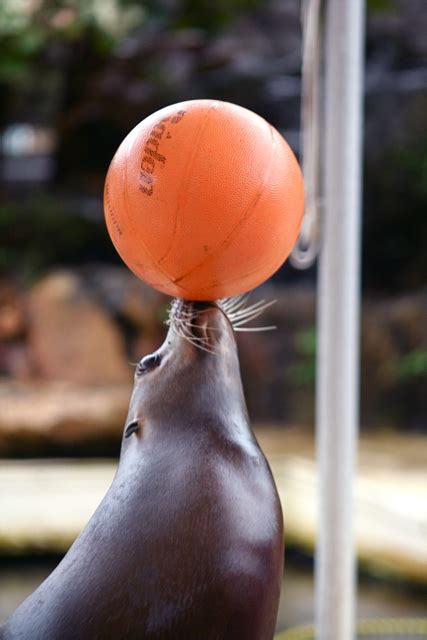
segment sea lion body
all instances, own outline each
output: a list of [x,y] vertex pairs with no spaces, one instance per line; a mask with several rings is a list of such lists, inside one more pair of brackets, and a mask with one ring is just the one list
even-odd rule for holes
[[283,567],[283,539],[281,507],[268,465],[252,433],[247,418],[233,333],[228,320],[219,308],[209,308],[194,317],[199,335],[205,335],[208,326],[215,347],[214,354],[200,349],[170,329],[165,342],[155,355],[158,362],[137,372],[127,423],[118,470],[111,486],[96,512],[56,569],[14,613],[0,632],[1,640],[140,640],[272,640],[276,619]]

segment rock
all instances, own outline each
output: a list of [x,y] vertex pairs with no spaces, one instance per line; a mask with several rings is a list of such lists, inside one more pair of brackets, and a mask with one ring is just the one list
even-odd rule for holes
[[56,447],[77,447],[94,442],[98,455],[106,441],[114,441],[117,449],[127,412],[131,389],[130,385],[86,386],[55,382],[33,382],[29,384],[5,383],[0,387],[0,455],[18,454],[50,451]]
[[13,284],[7,281],[0,281],[0,342],[13,340],[22,336],[25,331],[25,321],[22,297]]
[[20,380],[28,378],[31,374],[32,369],[29,354],[25,340],[27,329],[27,321],[25,310],[24,298],[12,282],[5,280],[0,281],[0,375],[6,375]]
[[[124,268],[101,265],[78,267],[74,272],[56,271],[39,282],[26,298],[20,293],[22,311],[20,324],[9,324],[13,338],[0,340],[0,373],[18,381],[67,381],[84,386],[130,383],[134,370],[130,365],[157,348],[164,339],[168,299],[145,285]],[[277,326],[275,331],[237,334],[244,387],[251,419],[283,421],[293,424],[314,424],[315,355],[316,341],[315,292],[313,288],[295,285],[284,287],[272,281],[253,292],[248,304],[263,299],[278,301],[253,322],[252,326]],[[361,348],[361,421],[364,426],[380,425],[422,428],[425,423],[425,348],[427,342],[427,307],[425,291],[408,295],[378,299],[365,298],[363,302]]]
[[427,348],[427,292],[422,292],[418,294],[407,295],[397,298],[391,304],[385,305],[384,312],[389,315],[391,328],[394,331],[399,342],[405,350],[409,350],[417,348],[421,345]]
[[118,321],[122,321],[136,332],[142,331],[146,333],[157,332],[162,319],[166,314],[166,309],[170,299],[142,282],[126,268],[101,265],[85,267],[78,271],[79,276],[83,278],[90,292]]
[[105,310],[92,299],[85,288],[82,280],[70,272],[64,271],[53,273],[38,283],[30,293],[29,302],[29,343],[35,368],[40,378],[48,380],[77,382],[84,384],[100,384],[129,382],[132,377],[132,371],[128,363],[123,339],[119,331]]
[[120,328],[127,347],[128,360],[133,363],[139,361],[142,356],[158,348],[163,341],[166,332],[165,321],[170,298],[150,287],[137,278],[127,269],[120,267],[100,265],[81,268],[78,272],[84,280],[93,298],[99,302],[111,315]]
[[12,378],[16,380],[25,380],[31,378],[33,372],[28,348],[26,343],[18,341],[4,342],[0,342],[0,375],[4,375]]

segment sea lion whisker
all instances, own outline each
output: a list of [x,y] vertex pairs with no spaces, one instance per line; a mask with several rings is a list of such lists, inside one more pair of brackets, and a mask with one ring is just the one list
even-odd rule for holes
[[[199,328],[199,325],[186,321],[185,322],[185,326]],[[221,329],[217,327],[213,327],[208,325],[207,328],[208,331],[221,331]]]
[[223,299],[219,301],[220,306],[229,313],[238,309],[242,307],[250,299],[250,294],[241,294],[241,295],[226,299]]
[[171,328],[175,334],[184,339],[189,340],[188,336],[183,332],[179,326],[175,325],[171,325]]
[[236,327],[235,326],[234,331],[239,332],[256,332],[265,331],[276,330],[278,326],[266,326],[264,327]]
[[231,322],[232,327],[234,328],[242,325],[247,324],[261,315],[261,313],[253,315],[252,315],[248,317],[233,319]]
[[231,304],[233,305],[241,303],[243,300],[247,299],[251,296],[251,292],[243,292],[243,293],[223,299],[223,300],[227,305]]
[[245,325],[251,322],[262,314],[262,312],[259,312],[259,313],[252,315],[249,317],[238,320],[233,322],[232,325],[233,328],[239,327],[243,325]]
[[[207,347],[211,346],[209,339],[202,337],[196,336],[192,333],[190,329],[187,329],[187,333],[182,337],[186,337],[194,346],[211,353],[216,353],[211,349]],[[184,327],[181,328],[184,329]]]
[[[256,309],[249,309],[251,310],[247,310],[234,314],[230,314],[232,315],[228,316],[231,321],[239,320],[245,318],[254,314],[258,312],[260,310]],[[261,309],[261,314],[263,310],[264,309]]]
[[249,305],[232,312],[233,313],[239,313],[244,312],[248,310],[250,310],[254,308],[259,308],[257,307],[261,306],[267,302],[265,301],[267,300],[263,299]]
[[233,303],[233,300],[229,303],[222,303],[222,301],[219,305],[222,310],[227,314],[237,311],[245,305],[247,301],[247,299],[241,299],[241,300]]
[[205,347],[204,344],[206,343],[205,339],[196,337],[192,334],[187,334],[183,331],[181,326],[171,325],[172,330],[178,335],[189,342],[194,346],[202,350],[210,353],[215,354],[215,352]]
[[262,314],[265,310],[267,308],[272,305],[269,303],[265,305],[254,309],[249,309],[243,313],[237,314],[229,318],[232,325],[236,326],[241,323],[246,323],[254,319]]
[[203,344],[209,346],[210,344],[209,340],[205,338],[197,336],[196,336],[189,331],[188,332],[184,334],[186,335],[183,337],[187,337],[193,341],[194,343],[198,342],[201,344]]
[[180,325],[180,327],[185,334],[185,336],[189,338],[193,341],[199,342],[206,345],[210,346],[210,342],[208,338],[203,337],[194,335],[194,333],[184,325]]
[[220,306],[225,308],[231,305],[237,301],[237,299],[241,297],[241,295],[239,296],[234,296],[226,298],[221,298],[217,301]]
[[252,306],[244,308],[239,309],[232,312],[227,313],[227,316],[231,322],[242,317],[244,317],[258,310],[259,306],[253,306],[252,304]]
[[241,316],[240,318],[232,318],[231,323],[233,327],[237,327],[242,324],[247,324],[248,322],[252,322],[252,320],[254,320],[264,313],[263,309],[259,310],[245,316]]
[[205,313],[209,313],[207,312],[211,311],[212,307],[206,307],[208,308],[200,309],[195,309],[190,312],[189,311],[189,315],[196,317]]
[[207,311],[208,310],[199,310],[201,311],[197,311],[186,313],[187,312],[182,312],[175,318],[183,319],[181,318],[188,319],[194,319],[198,317],[203,313]]
[[181,306],[175,300],[172,304],[169,310],[168,317],[165,322],[166,325],[171,326],[172,323],[184,318],[194,319],[203,313],[206,313],[210,309],[190,309],[192,308],[185,309]]
[[199,326],[195,324],[190,321],[192,319],[182,318],[178,318],[176,322],[176,326],[180,328],[182,331],[186,331],[187,335],[193,335],[193,333],[191,327],[195,327]]
[[266,309],[276,303],[276,300],[266,302],[265,300],[262,300],[250,306],[240,310],[231,314],[232,317],[244,316],[260,310],[262,311]]
[[211,350],[213,349],[208,349],[203,343],[195,342],[195,340],[198,340],[193,336],[188,336],[184,335],[181,337],[185,338],[189,342],[195,347],[208,353],[215,355],[215,351]]
[[[193,322],[197,316],[197,312],[193,313],[189,312],[189,313],[180,314],[172,319],[176,326],[186,330],[187,334],[195,337],[190,327],[198,328],[199,326]],[[202,340],[208,343],[208,340],[197,337],[198,340]]]
[[228,312],[233,306],[232,301],[232,299],[222,299],[218,300],[218,305],[224,312]]

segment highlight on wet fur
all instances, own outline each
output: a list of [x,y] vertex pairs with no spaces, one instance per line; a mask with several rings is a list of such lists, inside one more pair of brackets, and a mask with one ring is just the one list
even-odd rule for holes
[[276,300],[270,301],[262,300],[249,305],[250,294],[242,294],[229,298],[220,299],[211,303],[193,302],[177,298],[172,301],[166,323],[170,326],[175,333],[188,341],[197,348],[210,353],[215,353],[214,345],[209,337],[210,332],[218,330],[216,328],[207,326],[205,336],[198,335],[197,331],[199,327],[194,320],[213,306],[217,306],[227,317],[234,331],[239,332],[253,332],[273,330],[276,326],[244,326],[248,323],[259,317],[266,309],[275,304]]

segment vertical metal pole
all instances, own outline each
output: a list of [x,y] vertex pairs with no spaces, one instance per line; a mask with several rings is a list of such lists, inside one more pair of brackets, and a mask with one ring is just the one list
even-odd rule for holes
[[364,23],[364,0],[327,0],[326,10],[325,90],[324,171],[324,215],[319,270],[318,305],[318,346],[316,404],[317,451],[319,467],[319,518],[315,573],[316,625],[318,640],[350,640],[354,638],[356,592],[355,561],[353,533],[353,484],[357,445],[358,409],[360,278],[360,235],[363,65]]

